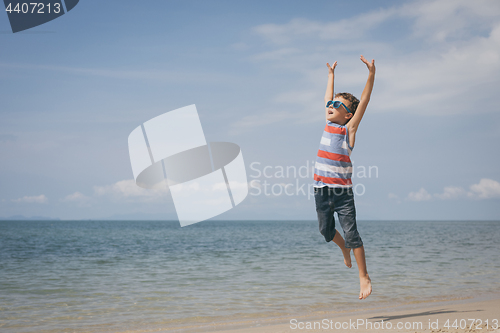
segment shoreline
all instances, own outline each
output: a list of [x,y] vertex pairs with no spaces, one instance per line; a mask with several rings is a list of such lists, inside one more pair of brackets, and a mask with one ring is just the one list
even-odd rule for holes
[[[303,315],[292,315],[259,319],[252,319],[237,321],[219,322],[201,325],[193,325],[161,329],[150,331],[189,333],[202,332],[225,333],[263,333],[308,332],[344,332],[348,333],[363,332],[454,332],[462,333],[471,332],[500,332],[500,293],[464,297],[457,297],[444,300],[414,301],[388,306],[375,306],[367,309],[339,311],[319,311]],[[149,332],[149,330],[142,330],[139,332]],[[445,327],[447,320],[449,327]]]

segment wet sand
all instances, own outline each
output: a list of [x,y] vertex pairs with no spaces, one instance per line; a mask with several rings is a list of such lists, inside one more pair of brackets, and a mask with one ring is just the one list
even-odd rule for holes
[[453,332],[461,333],[472,332],[500,332],[500,295],[490,295],[480,298],[455,299],[450,301],[437,301],[414,304],[408,304],[392,307],[376,308],[368,310],[330,313],[326,312],[317,313],[312,316],[295,316],[259,320],[222,323],[216,323],[202,327],[193,327],[176,331],[181,332],[194,331],[234,333],[268,333],[303,332],[341,332],[345,333],[364,332]]

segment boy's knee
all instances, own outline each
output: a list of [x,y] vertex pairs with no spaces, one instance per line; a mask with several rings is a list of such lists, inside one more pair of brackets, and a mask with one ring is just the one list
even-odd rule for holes
[[326,242],[328,242],[332,241],[337,231],[334,229],[333,231],[329,230],[326,226],[320,226],[319,230],[321,234],[322,234],[325,239]]
[[349,233],[345,234],[345,247],[353,249],[363,246],[363,243],[361,238],[357,232],[353,233]]

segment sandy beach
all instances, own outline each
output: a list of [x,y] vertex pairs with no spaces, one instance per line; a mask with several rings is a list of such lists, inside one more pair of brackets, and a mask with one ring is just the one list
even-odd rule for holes
[[[0,222],[0,247],[2,283],[0,287],[0,332],[73,332],[77,333],[126,332],[174,332],[178,333],[217,332],[389,332],[464,332],[472,328],[479,332],[488,332],[484,324],[496,329],[494,319],[500,319],[500,288],[498,256],[500,250],[498,222],[447,222],[415,221],[411,223],[392,221],[367,222],[364,226],[371,249],[369,259],[374,290],[368,299],[360,301],[356,267],[346,268],[339,253],[317,236],[317,221],[284,221],[208,222],[189,229],[180,229],[176,223],[137,221],[105,221],[75,222],[71,221],[21,222]],[[401,238],[400,245],[384,244],[386,239]],[[193,242],[199,234],[204,234],[203,241]]]
[[343,313],[319,313],[312,316],[281,318],[253,321],[208,325],[203,327],[175,330],[180,332],[193,331],[203,331],[231,333],[278,333],[306,331],[311,332],[341,332],[345,333],[366,332],[453,332],[461,333],[472,332],[500,332],[500,295],[491,295],[487,297],[458,299],[448,301],[428,302],[413,304],[407,304],[395,307],[379,308],[361,311],[351,311]]

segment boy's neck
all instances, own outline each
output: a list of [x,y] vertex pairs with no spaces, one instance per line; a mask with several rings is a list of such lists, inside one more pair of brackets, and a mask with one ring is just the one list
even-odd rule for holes
[[343,124],[336,122],[334,122],[330,121],[330,122],[341,126],[344,126],[348,123],[346,122]]

